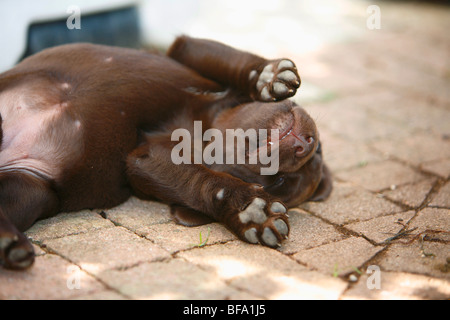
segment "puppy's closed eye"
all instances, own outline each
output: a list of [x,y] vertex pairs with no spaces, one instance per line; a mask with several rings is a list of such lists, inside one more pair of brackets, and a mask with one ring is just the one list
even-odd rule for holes
[[285,180],[284,176],[282,176],[278,178],[274,183],[264,187],[264,190],[268,191],[269,190],[277,188],[284,184]]

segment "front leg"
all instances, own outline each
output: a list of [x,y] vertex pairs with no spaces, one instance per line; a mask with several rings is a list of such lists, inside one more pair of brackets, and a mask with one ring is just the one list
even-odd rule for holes
[[168,52],[168,56],[195,70],[204,76],[220,83],[234,88],[248,95],[254,100],[269,102],[274,101],[279,101],[291,97],[295,94],[301,83],[295,64],[288,59],[267,60],[256,55],[234,49],[226,45],[210,40],[196,39],[184,36],[178,38],[171,47]]
[[149,138],[148,144],[143,145],[130,154],[127,160],[129,181],[137,196],[156,198],[170,204],[175,204],[190,208],[206,215],[215,220],[223,223],[241,239],[251,243],[259,243],[271,247],[276,247],[286,238],[289,232],[289,224],[286,214],[287,210],[285,205],[265,192],[261,186],[247,183],[226,173],[215,172],[200,164],[185,164],[175,165],[170,158],[171,150],[170,137],[159,137]]

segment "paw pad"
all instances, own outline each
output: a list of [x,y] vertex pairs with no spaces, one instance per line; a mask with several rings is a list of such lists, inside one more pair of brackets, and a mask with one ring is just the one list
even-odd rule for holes
[[243,238],[250,243],[256,244],[259,243],[271,247],[276,247],[280,246],[281,241],[286,238],[289,232],[289,228],[286,214],[287,210],[285,206],[280,202],[274,202],[269,205],[267,203],[263,198],[255,198],[246,209],[239,213],[239,221],[244,224],[243,233]]
[[34,260],[34,252],[33,248],[29,242],[23,234],[18,234],[14,232],[0,232],[0,265],[6,268],[11,269],[23,269],[27,268],[33,264]]
[[256,91],[256,99],[263,101],[277,101],[285,99],[294,95],[299,86],[301,81],[294,63],[290,60],[286,59],[276,60],[271,62],[265,66],[257,78],[257,72],[254,70],[249,73],[249,80],[251,81],[256,78],[256,83],[255,87]]
[[239,218],[242,223],[254,222],[259,224],[264,223],[267,219],[267,217],[263,209],[265,208],[266,203],[263,199],[259,198],[255,198],[251,204],[243,211],[239,214]]
[[246,230],[244,234],[245,237],[247,241],[251,243],[256,244],[259,242],[257,234],[257,232],[256,228],[251,228],[247,230]]

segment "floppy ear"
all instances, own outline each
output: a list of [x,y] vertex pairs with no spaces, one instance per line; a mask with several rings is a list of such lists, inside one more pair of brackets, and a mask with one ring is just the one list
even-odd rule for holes
[[332,178],[331,173],[327,166],[323,163],[322,171],[322,175],[321,180],[317,188],[314,193],[308,201],[321,201],[326,200],[331,193],[332,189]]

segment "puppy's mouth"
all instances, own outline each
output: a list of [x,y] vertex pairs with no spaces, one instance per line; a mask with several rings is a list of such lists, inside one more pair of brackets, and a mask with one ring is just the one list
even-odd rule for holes
[[278,130],[278,139],[274,137],[270,136],[263,140],[258,143],[259,148],[264,148],[269,145],[273,145],[277,142],[279,143],[293,133],[293,130],[295,122],[294,115],[290,112],[285,114],[275,119],[274,123],[271,127],[272,130]]
[[[280,130],[279,139],[280,142],[290,135],[293,134],[294,121],[294,117],[293,114],[289,113],[290,117],[290,122],[288,122],[287,126],[282,130]],[[271,143],[271,141],[268,142]],[[295,137],[295,134],[294,135]]]
[[296,158],[301,158],[310,154],[315,143],[314,133],[302,132],[302,118],[293,111],[288,113],[287,113],[276,119],[273,128],[279,130],[278,140],[276,142],[273,137],[269,137],[266,141],[262,141],[260,145],[263,148],[271,146],[278,142],[279,146],[279,148],[292,150]]

